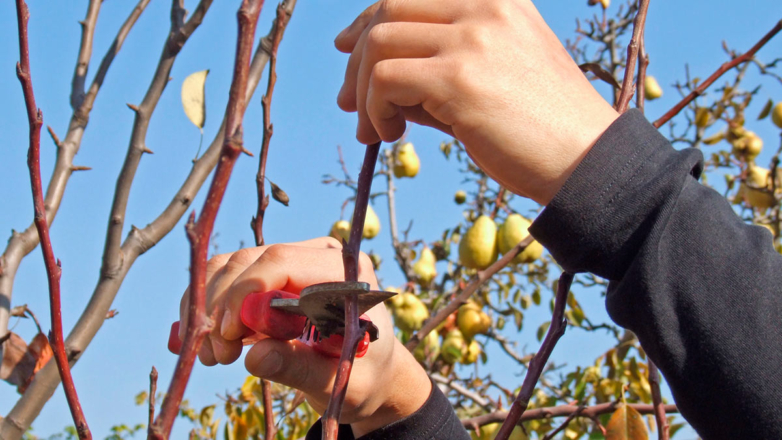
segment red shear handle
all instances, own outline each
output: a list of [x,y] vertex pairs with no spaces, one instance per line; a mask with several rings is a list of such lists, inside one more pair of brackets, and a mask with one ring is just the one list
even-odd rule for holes
[[170,333],[168,341],[168,350],[172,353],[177,355],[180,354],[182,346],[182,342],[179,338],[180,321],[175,321],[171,326]]
[[241,312],[241,319],[244,325],[257,332],[268,336],[272,338],[285,341],[294,339],[302,335],[306,321],[306,317],[285,312],[271,307],[271,300],[276,299],[297,299],[298,295],[279,290],[274,290],[266,292],[258,292],[248,295],[243,301]]

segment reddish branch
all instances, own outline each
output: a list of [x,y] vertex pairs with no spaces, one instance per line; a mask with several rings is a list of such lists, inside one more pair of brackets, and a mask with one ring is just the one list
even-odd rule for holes
[[269,196],[265,194],[265,173],[269,146],[273,131],[273,124],[271,123],[270,110],[274,89],[277,77],[276,70],[277,52],[286,27],[291,16],[286,10],[284,4],[280,3],[277,8],[276,15],[272,31],[272,37],[270,47],[264,48],[269,55],[269,73],[267,90],[261,101],[262,105],[264,126],[258,172],[256,178],[258,201],[257,215],[252,219],[252,224],[256,245],[260,246],[264,244],[263,231],[263,221],[266,209],[269,203]]
[[61,310],[61,296],[60,289],[61,267],[59,260],[55,259],[49,233],[49,227],[46,217],[40,167],[40,136],[43,119],[42,113],[36,105],[30,71],[28,37],[28,29],[29,11],[24,0],[16,0],[20,61],[17,65],[17,76],[22,86],[29,124],[29,140],[28,163],[32,189],[34,209],[34,223],[38,232],[46,270],[50,297],[50,309],[52,325],[50,340],[68,404],[80,439],[91,439],[92,436],[82,410],[71,374],[68,357],[64,347]]
[[265,440],[273,440],[277,432],[277,431],[274,419],[271,389],[271,383],[265,379],[261,379],[261,385],[263,401],[262,401],[265,424]]
[[[638,11],[634,20],[632,37],[627,49],[627,59],[624,77],[620,95],[617,101],[616,108],[617,112],[621,114],[627,110],[629,103],[633,96],[634,86],[633,88],[634,76],[634,72],[639,50],[639,44],[643,37],[649,3],[650,0],[639,0],[639,6]],[[639,81],[636,86],[639,90],[644,86]]]
[[[344,341],[331,396],[324,417],[322,439],[327,440],[337,440],[339,418],[346,395],[349,380],[358,343],[364,336],[365,329],[359,325],[358,301],[357,296],[353,294],[345,299],[345,328]],[[366,147],[362,168],[359,175],[351,231],[348,243],[345,243],[342,251],[345,276],[345,281],[357,281],[360,247],[373,177],[381,143],[379,142]]]
[[148,435],[150,435],[152,431],[152,427],[154,422],[155,406],[155,398],[157,385],[158,373],[155,367],[153,365],[150,375],[150,389],[148,399]]
[[749,51],[742,55],[735,58],[728,62],[724,63],[708,78],[704,81],[694,90],[660,118],[655,121],[653,125],[658,128],[667,122],[679,113],[685,107],[699,96],[720,77],[728,71],[746,62],[751,61],[755,54],[770,40],[778,33],[782,30],[782,19],[776,25],[753,46]]
[[556,344],[566,330],[567,321],[564,317],[564,312],[573,278],[572,274],[563,272],[559,280],[551,323],[539,351],[530,362],[529,367],[521,388],[512,405],[505,421],[495,437],[498,440],[507,440],[529,404],[529,400],[548,360]]
[[520,253],[535,240],[529,235],[501,258],[483,271],[479,271],[473,278],[471,282],[460,292],[443,308],[432,318],[427,321],[419,331],[415,333],[405,345],[408,350],[412,352],[426,336],[444,321],[471,297],[482,285],[493,277],[498,272],[507,265]]
[[178,411],[200,346],[213,324],[206,316],[206,265],[209,247],[209,242],[217,213],[223,197],[235,162],[243,150],[242,123],[246,106],[246,94],[255,32],[260,12],[263,6],[264,0],[244,0],[237,14],[238,22],[238,38],[233,77],[229,95],[225,135],[218,164],[200,216],[197,223],[193,212],[186,226],[187,235],[191,245],[191,272],[187,327],[186,334],[171,384],[170,384],[159,415],[150,434],[151,438],[162,440],[168,438]]
[[[538,408],[525,411],[518,421],[519,423],[530,420],[543,419],[559,417],[568,417],[574,413],[578,413],[578,417],[583,417],[593,419],[600,415],[604,414],[613,413],[621,402],[614,402],[599,404],[583,408],[575,405],[564,405],[549,407]],[[493,423],[504,422],[507,418],[509,413],[505,411],[495,411],[495,412],[460,421],[466,429],[475,429],[478,427]],[[645,404],[626,404],[642,414],[653,414],[654,410],[653,405]],[[674,405],[665,405],[664,409],[666,413],[678,413],[678,408]]]

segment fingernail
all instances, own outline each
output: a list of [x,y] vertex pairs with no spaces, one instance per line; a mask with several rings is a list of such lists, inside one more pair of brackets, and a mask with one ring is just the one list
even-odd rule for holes
[[275,374],[281,370],[283,360],[281,355],[278,351],[274,350],[266,354],[260,361],[258,366],[255,371],[259,377],[267,377]]
[[223,318],[221,322],[221,326],[220,329],[221,335],[225,336],[231,323],[231,314],[230,309],[225,309]]

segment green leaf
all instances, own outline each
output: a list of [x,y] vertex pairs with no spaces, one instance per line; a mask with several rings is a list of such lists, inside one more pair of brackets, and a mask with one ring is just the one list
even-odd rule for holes
[[537,339],[540,343],[544,337],[550,326],[551,322],[547,321],[548,322],[545,322],[538,328],[537,333]]
[[758,117],[758,120],[762,120],[769,116],[773,106],[773,100],[769,99],[767,103],[766,103]]
[[517,330],[520,331],[523,325],[523,315],[521,311],[516,310],[515,312],[514,310],[514,320],[517,327]]
[[642,417],[635,409],[624,404],[620,404],[616,411],[612,415],[606,427],[606,440],[648,440],[648,433]]

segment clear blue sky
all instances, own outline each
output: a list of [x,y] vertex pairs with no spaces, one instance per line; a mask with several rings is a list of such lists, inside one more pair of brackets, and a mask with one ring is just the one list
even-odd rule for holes
[[[273,202],[266,219],[267,242],[288,242],[325,234],[338,215],[347,192],[320,184],[322,174],[339,173],[335,145],[343,145],[350,169],[358,171],[363,149],[354,141],[355,116],[341,112],[334,104],[347,58],[333,49],[332,40],[370,2],[323,0],[299,4],[281,47],[273,113],[275,132],[269,157],[268,176],[288,192],[292,200],[287,209]],[[124,104],[139,103],[147,87],[169,28],[169,2],[154,0],[142,15],[114,63],[96,103],[76,164],[93,167],[92,171],[74,174],[52,231],[55,253],[63,261],[64,326],[71,328],[91,294],[97,278],[114,183],[126,151],[133,115]],[[113,305],[121,314],[106,323],[73,372],[87,418],[99,439],[113,424],[144,422],[146,409],[133,405],[133,396],[147,387],[150,366],[158,367],[163,387],[169,382],[175,359],[165,348],[169,325],[177,318],[179,299],[187,283],[188,247],[183,228],[179,224],[168,237],[136,262]],[[189,170],[200,136],[181,111],[179,88],[184,77],[197,70],[211,69],[207,84],[208,112],[204,143],[214,138],[227,98],[236,35],[234,14],[239,2],[218,1],[213,6],[203,24],[187,44],[173,68],[171,85],[165,92],[151,122],[146,143],[156,154],[143,157],[130,198],[126,229],[132,224],[144,226],[165,207]],[[781,17],[782,8],[777,0],[756,0],[740,5],[730,0],[692,1],[654,0],[649,16],[645,41],[652,60],[650,71],[665,88],[666,95],[646,108],[651,118],[659,115],[676,102],[676,92],[669,86],[682,77],[687,62],[694,76],[705,77],[726,59],[720,47],[723,38],[740,51],[749,47]],[[0,165],[0,238],[28,225],[32,217],[26,162],[27,124],[14,67],[18,57],[15,15],[12,1],[0,5],[0,121],[3,137]],[[71,113],[68,98],[80,35],[77,21],[83,19],[87,2],[45,2],[31,1],[31,62],[36,95],[46,123],[63,136]],[[413,235],[431,241],[460,219],[461,210],[450,200],[461,179],[436,148],[446,135],[415,126],[408,137],[415,143],[423,165],[416,180],[399,182],[399,224],[415,218]],[[249,221],[255,209],[255,158],[240,157],[216,226],[221,253],[253,241]],[[245,374],[241,361],[231,366],[212,368],[196,367],[186,396],[197,407],[216,401],[215,394],[238,387]],[[17,275],[13,305],[28,303],[48,329],[47,289],[39,249],[24,261]],[[589,364],[606,349],[606,339],[574,330],[567,334],[553,356],[558,362]],[[537,1],[542,14],[562,39],[572,37],[576,18],[589,15],[585,0]],[[91,74],[135,1],[105,1],[97,28]],[[37,435],[53,434],[72,422],[60,388],[34,425]],[[386,221],[380,236],[363,248],[377,250],[387,263],[379,275],[392,284],[402,279],[393,265]],[[246,114],[245,143],[255,152],[260,146],[261,113],[258,92]],[[520,338],[530,351],[535,350],[534,332],[540,322],[547,320],[548,309],[530,314]],[[584,295],[581,300],[596,321],[607,320],[601,298],[595,293],[592,301]],[[56,151],[47,136],[42,144],[42,167],[46,184]],[[6,414],[18,396],[12,387],[1,384],[0,414]],[[757,101],[782,100],[781,84],[768,82]],[[778,38],[760,52],[764,60],[782,54],[782,39]],[[275,10],[270,2],[262,14],[259,36],[266,33]],[[772,131],[768,123],[751,128],[771,143]],[[14,329],[29,340],[34,327],[23,321]],[[180,422],[173,438],[184,438],[186,425]],[[517,383],[521,380],[506,372],[504,383]],[[375,207],[382,220],[387,213],[383,206]],[[200,211],[201,198],[192,205]]]

